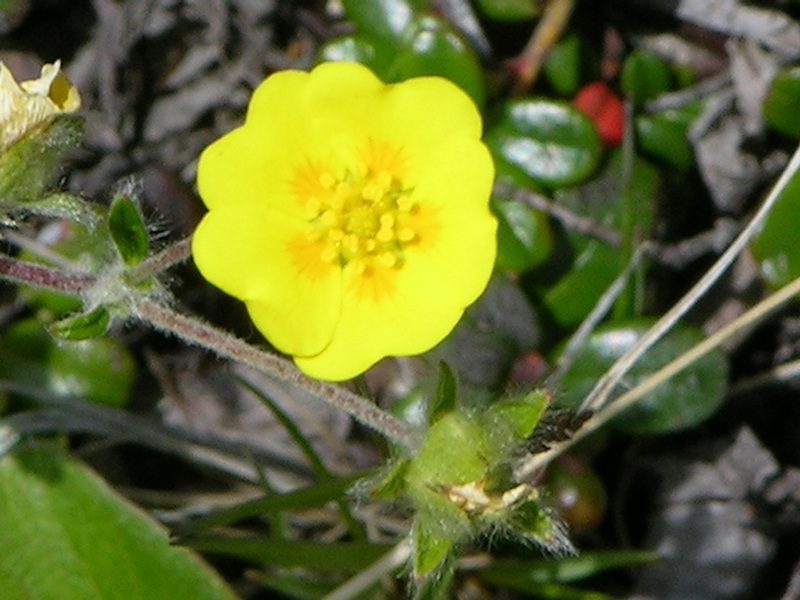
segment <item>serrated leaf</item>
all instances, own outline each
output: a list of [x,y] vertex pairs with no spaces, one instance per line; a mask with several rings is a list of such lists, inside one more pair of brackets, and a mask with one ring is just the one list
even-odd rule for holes
[[111,490],[106,484],[79,462],[67,456],[52,445],[37,445],[21,449],[0,458],[0,547],[14,550],[0,552],[0,589],[5,600],[172,600],[190,595],[195,600],[233,600],[234,596],[217,575],[188,550],[171,545],[164,529]]
[[92,310],[76,315],[67,317],[49,325],[48,330],[53,336],[68,340],[75,341],[88,339],[98,337],[104,334],[108,327],[110,320],[110,315],[107,309],[103,306],[99,306]]
[[149,237],[146,226],[137,206],[131,198],[123,193],[114,198],[109,209],[108,218],[108,225],[113,240],[124,263],[128,265],[135,265],[148,255],[149,247]]

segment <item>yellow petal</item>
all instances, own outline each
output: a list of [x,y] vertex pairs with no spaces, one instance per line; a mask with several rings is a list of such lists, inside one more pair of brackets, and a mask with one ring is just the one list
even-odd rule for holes
[[304,223],[284,213],[261,208],[243,212],[233,209],[216,209],[205,215],[193,237],[193,252],[196,265],[205,278],[226,292],[244,301],[255,324],[276,348],[288,354],[312,354],[322,351],[331,340],[341,307],[341,274],[338,268],[320,268],[320,262],[305,264],[291,247],[299,232],[304,231]]

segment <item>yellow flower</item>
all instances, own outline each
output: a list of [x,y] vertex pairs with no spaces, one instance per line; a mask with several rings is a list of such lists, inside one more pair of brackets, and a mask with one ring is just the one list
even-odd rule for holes
[[80,97],[78,92],[60,70],[60,60],[52,64],[45,64],[38,79],[17,83],[13,76],[4,64],[0,61],[0,154],[34,128],[48,121],[57,114],[76,111],[80,106]]
[[269,77],[254,91],[244,125],[215,141],[201,155],[198,166],[198,189],[209,210],[194,235],[193,250],[197,267],[208,280],[245,303],[256,326],[276,348],[294,357],[296,364],[310,376],[340,381],[360,374],[384,356],[414,355],[432,348],[451,331],[467,307],[484,291],[493,267],[496,250],[496,222],[487,205],[495,170],[489,152],[481,141],[481,116],[469,97],[450,81],[436,77],[422,77],[387,86],[365,67],[355,63],[324,63],[310,72],[283,71]]

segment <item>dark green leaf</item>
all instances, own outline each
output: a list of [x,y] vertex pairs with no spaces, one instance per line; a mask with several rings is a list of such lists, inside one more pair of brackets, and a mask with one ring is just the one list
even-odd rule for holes
[[582,113],[568,104],[541,99],[509,101],[504,107],[499,120],[487,134],[486,139],[496,161],[530,177],[539,184],[554,188],[574,185],[588,177],[597,166],[602,150],[602,144],[594,124]]
[[549,52],[543,67],[543,73],[557,94],[567,97],[571,97],[578,91],[581,81],[584,54],[582,46],[582,36],[572,33],[561,38]]
[[[724,397],[728,375],[727,359],[721,350],[715,350],[700,359],[645,396],[635,405],[621,414],[614,422],[615,426],[634,433],[664,433],[694,426],[705,420],[718,408]],[[626,351],[635,344],[652,324],[652,320],[640,319],[624,324],[614,324],[600,329],[591,336],[562,380],[562,394],[556,398],[559,405],[573,408],[577,406],[603,373]],[[689,349],[705,337],[701,331],[686,324],[675,328],[646,352],[628,373],[617,394],[641,382],[652,373]]]
[[761,274],[768,284],[776,288],[785,285],[800,275],[800,236],[796,235],[800,227],[800,175],[795,171],[786,187],[768,215],[761,229],[751,242],[751,248],[754,255],[760,263]]
[[265,563],[275,567],[298,567],[325,572],[353,572],[362,570],[383,556],[392,546],[369,542],[356,541],[348,542],[320,542],[300,540],[273,539],[266,537],[209,535],[205,535],[186,541],[191,547],[206,552],[236,557],[255,563]]
[[128,265],[135,265],[148,255],[149,247],[149,237],[146,226],[137,206],[129,196],[121,194],[114,198],[109,209],[108,218],[109,229],[113,240],[124,263]]
[[641,115],[635,119],[635,125],[638,143],[641,150],[645,153],[681,169],[686,169],[692,165],[694,156],[692,148],[687,138],[687,133],[690,125],[699,113],[700,105],[696,104],[677,110],[668,110],[660,113]]
[[769,89],[763,105],[763,115],[768,125],[782,134],[795,138],[800,138],[800,121],[797,114],[797,108],[800,104],[800,67],[792,67],[781,72],[774,78]]
[[499,21],[519,21],[532,19],[540,14],[541,10],[541,3],[537,0],[477,0],[478,7],[488,18]]
[[669,65],[653,52],[648,50],[636,49],[630,53],[624,61],[620,78],[620,85],[623,92],[633,98],[634,102],[638,105],[661,94],[670,90],[672,86],[672,76]]
[[404,33],[394,61],[386,71],[386,81],[391,82],[401,81],[412,77],[434,75],[448,78],[469,94],[479,107],[485,103],[485,88],[483,70],[475,53],[456,31],[444,21],[432,16],[425,15],[414,19]]
[[332,39],[321,47],[319,55],[320,62],[348,61],[362,63],[370,68],[383,79],[396,53],[394,46],[383,40],[376,38],[372,38],[359,34]]
[[518,273],[533,268],[547,259],[553,247],[553,236],[547,216],[541,212],[516,200],[494,197],[492,204],[493,210],[498,219],[498,240],[497,265],[499,269],[512,271]]
[[0,377],[25,385],[43,387],[60,396],[73,396],[113,406],[122,406],[128,402],[136,371],[135,361],[125,346],[108,337],[59,344],[55,342],[37,319],[29,319],[16,323],[7,329],[0,343],[0,353],[4,359],[0,363]]
[[428,0],[382,0],[378,2],[371,0],[342,0],[342,4],[349,19],[354,22],[361,32],[372,37],[397,41],[410,24],[417,12],[428,7]]
[[0,547],[13,551],[0,552],[0,586],[4,600],[170,600],[188,597],[199,600],[233,600],[234,595],[217,576],[192,553],[185,549],[173,546],[163,528],[116,494],[101,480],[80,463],[68,457],[52,446],[37,446],[21,449],[0,459]]

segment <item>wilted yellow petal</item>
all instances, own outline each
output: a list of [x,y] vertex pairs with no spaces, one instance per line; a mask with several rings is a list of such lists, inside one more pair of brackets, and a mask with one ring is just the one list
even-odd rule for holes
[[60,60],[54,63],[44,65],[39,78],[18,83],[5,65],[0,61],[0,153],[5,150],[33,129],[45,123],[54,116],[61,113],[75,112],[80,106],[80,97],[77,90],[62,73],[60,69]]

